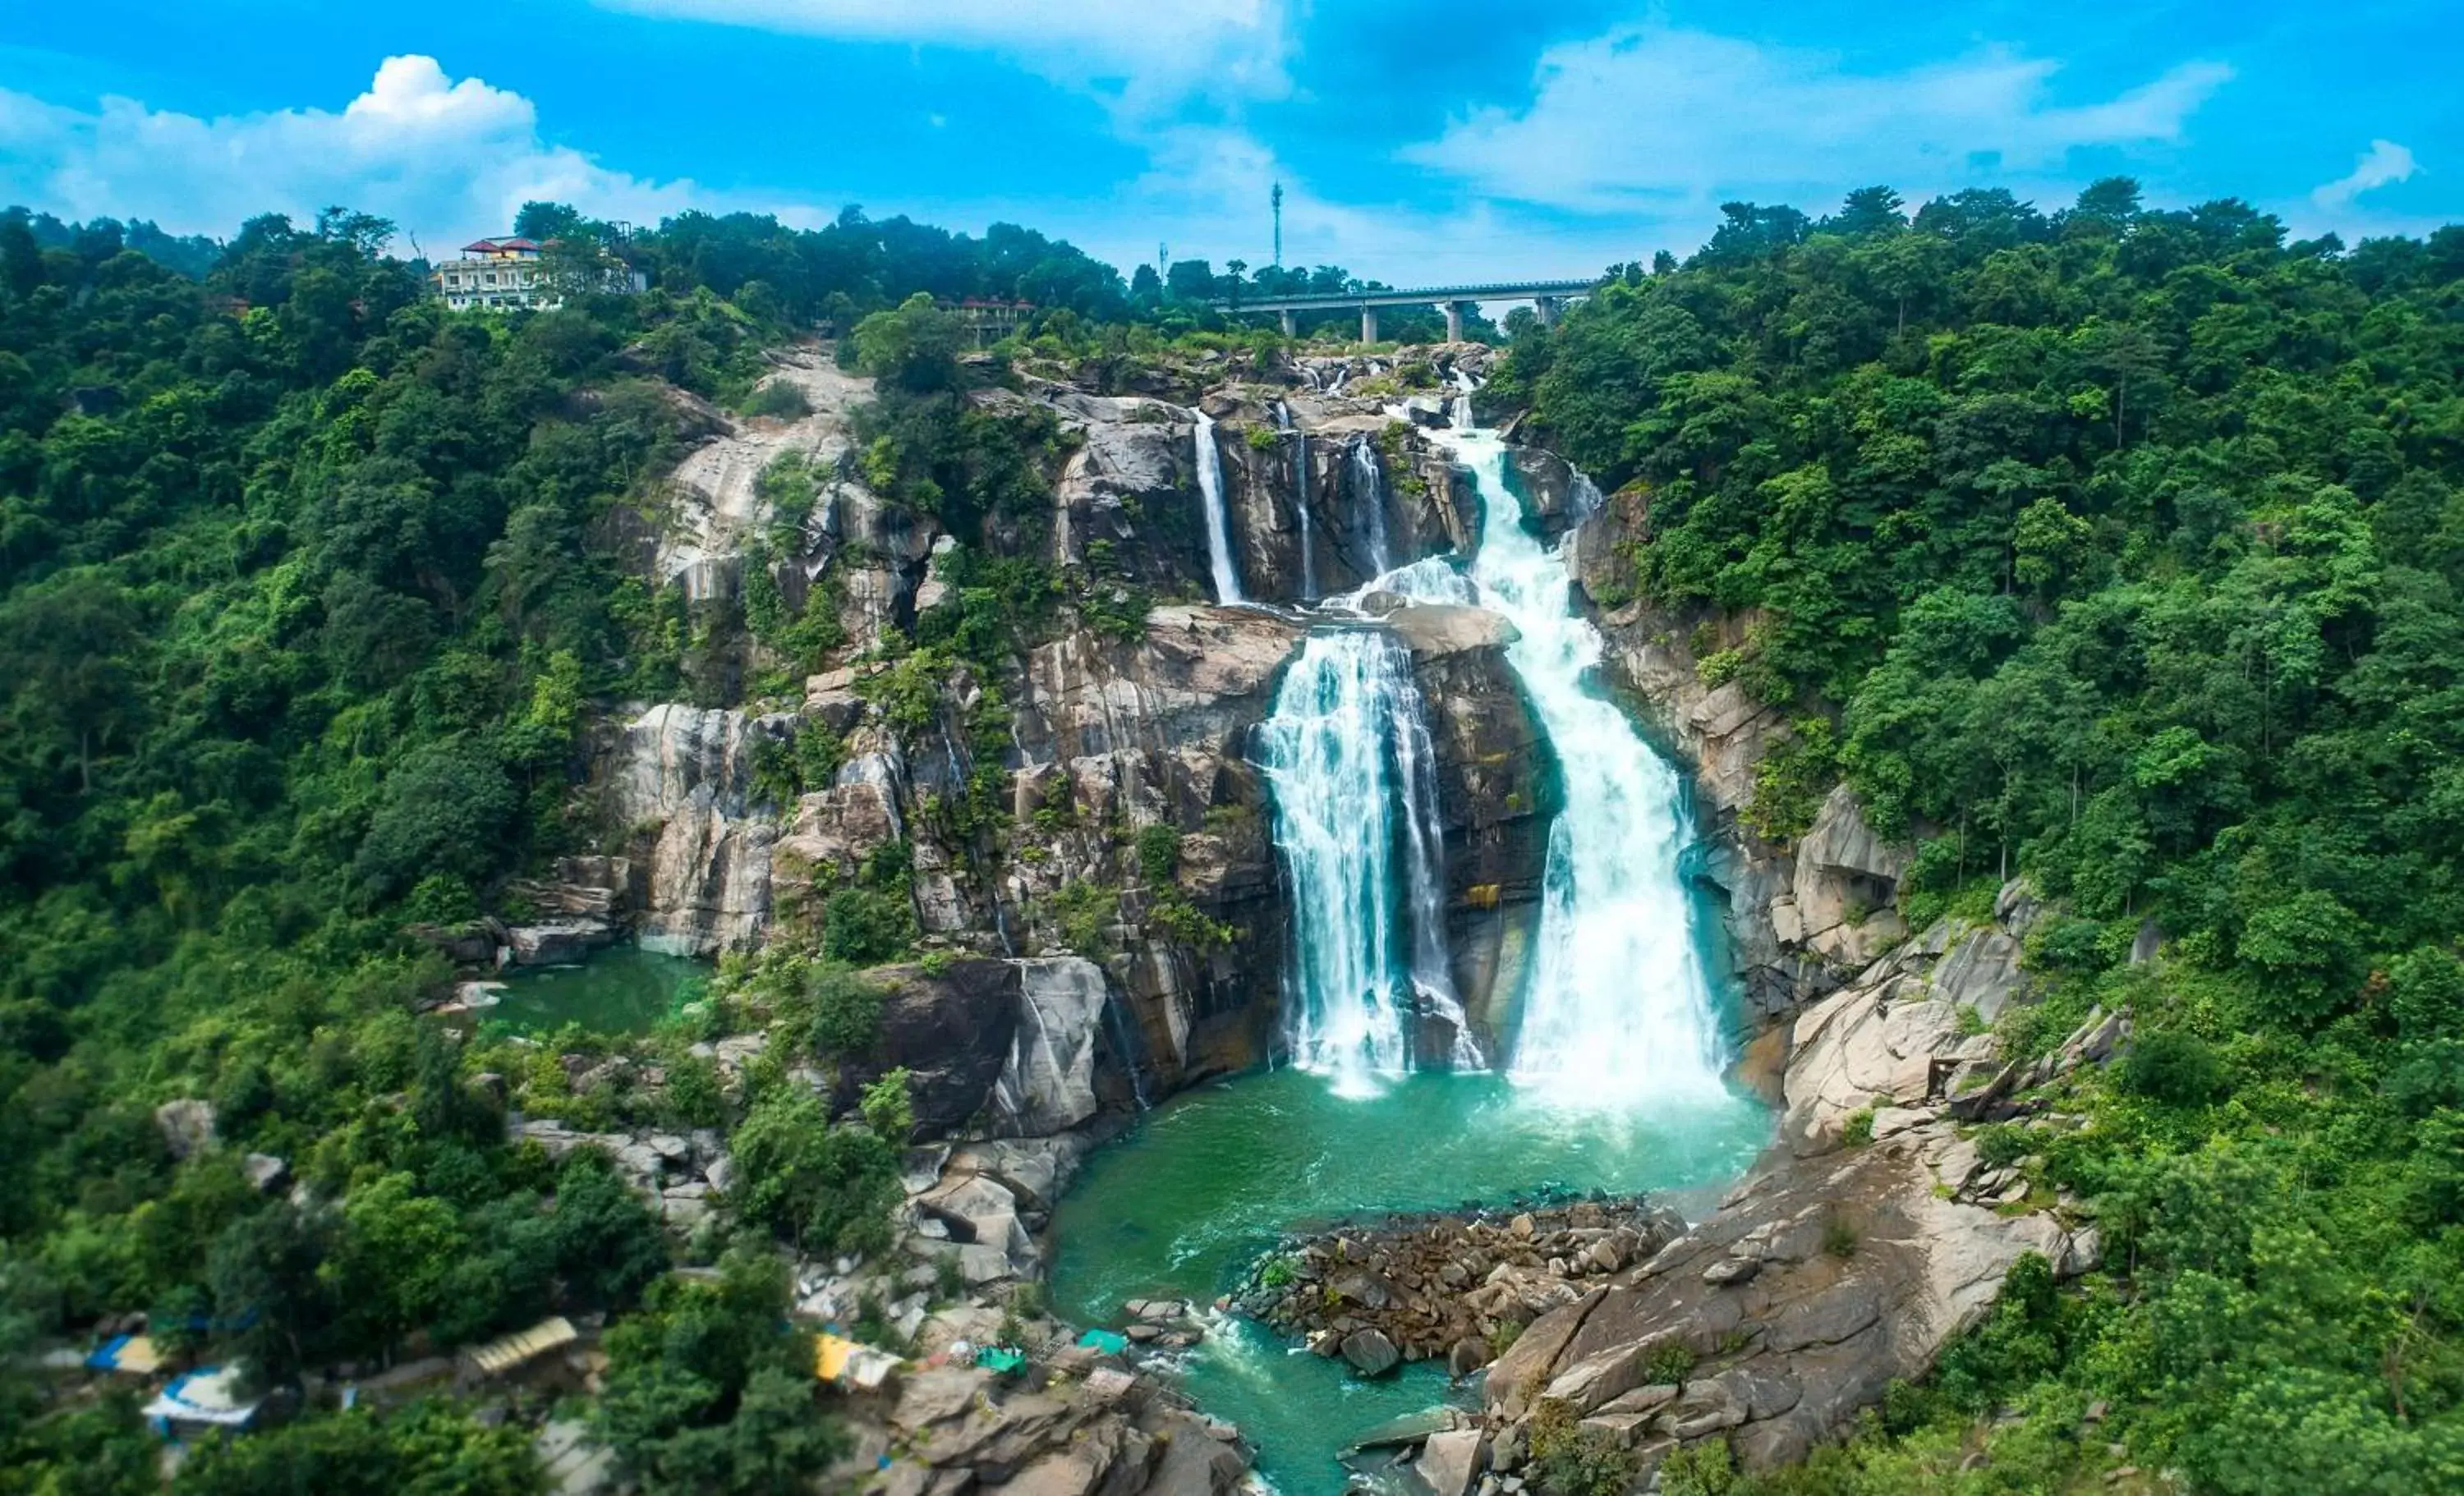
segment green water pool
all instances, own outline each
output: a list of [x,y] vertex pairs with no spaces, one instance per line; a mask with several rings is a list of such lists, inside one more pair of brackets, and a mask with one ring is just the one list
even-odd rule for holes
[[480,1013],[483,1024],[524,1034],[551,1033],[571,1022],[592,1034],[626,1035],[647,1032],[672,1010],[689,984],[697,984],[708,977],[711,967],[700,960],[650,952],[629,944],[603,950],[575,964],[517,970],[508,975],[497,1003]]
[[[1057,1309],[1081,1325],[1115,1325],[1125,1300],[1162,1296],[1212,1301],[1256,1254],[1291,1228],[1405,1210],[1496,1202],[1551,1188],[1617,1193],[1716,1192],[1747,1169],[1771,1133],[1768,1112],[1744,1095],[1610,1111],[1565,1111],[1496,1075],[1418,1074],[1394,1082],[1374,1098],[1339,1098],[1321,1077],[1289,1068],[1219,1084],[1181,1096],[1145,1117],[1133,1133],[1091,1156],[1056,1210],[1052,1291]],[[1259,1450],[1261,1473],[1287,1496],[1334,1496],[1346,1484],[1336,1452],[1373,1425],[1446,1400],[1443,1370],[1425,1364],[1380,1382],[1366,1382],[1246,1323],[1225,1317],[1185,1362],[1184,1386],[1207,1412],[1237,1421]]]

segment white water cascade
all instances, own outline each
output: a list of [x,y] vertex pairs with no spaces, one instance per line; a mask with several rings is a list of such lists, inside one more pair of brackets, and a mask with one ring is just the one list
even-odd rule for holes
[[[1550,1099],[1581,1106],[1722,1094],[1722,1045],[1709,984],[1697,949],[1678,859],[1690,836],[1678,771],[1645,744],[1621,711],[1589,683],[1603,649],[1597,632],[1573,610],[1565,561],[1524,528],[1522,504],[1507,481],[1507,445],[1491,431],[1470,429],[1434,434],[1470,470],[1484,508],[1482,537],[1469,575],[1483,605],[1507,616],[1521,635],[1507,652],[1560,766],[1563,803],[1549,842],[1540,932],[1508,1071],[1517,1079],[1546,1086]],[[1380,584],[1434,601],[1460,601],[1461,578],[1416,566],[1390,575]]]
[[1196,422],[1195,453],[1197,475],[1207,520],[1210,566],[1218,603],[1228,605],[1243,602],[1239,576],[1234,561],[1223,494],[1222,457],[1214,436],[1215,421],[1200,408],[1191,407]]
[[1302,577],[1301,601],[1316,602],[1320,595],[1315,564],[1312,517],[1310,511],[1310,471],[1309,465],[1309,439],[1306,429],[1294,426],[1287,403],[1278,400],[1275,409],[1279,428],[1293,433],[1295,441],[1295,499]]
[[1355,472],[1357,501],[1367,510],[1367,536],[1370,552],[1370,573],[1374,575],[1386,571],[1391,565],[1385,521],[1385,489],[1383,473],[1374,442],[1365,435],[1356,439],[1352,448],[1352,461]]
[[1424,1010],[1449,1023],[1456,1036],[1447,1062],[1468,1069],[1484,1064],[1447,976],[1443,931],[1443,880],[1431,744],[1407,649],[1384,629],[1354,628],[1312,634],[1282,681],[1271,715],[1259,731],[1255,754],[1272,790],[1276,841],[1289,880],[1293,929],[1287,1032],[1294,1064],[1330,1076],[1339,1093],[1362,1096],[1415,1067],[1415,1034]]

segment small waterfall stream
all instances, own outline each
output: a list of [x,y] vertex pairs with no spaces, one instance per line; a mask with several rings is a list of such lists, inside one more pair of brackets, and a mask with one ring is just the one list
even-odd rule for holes
[[1225,504],[1221,452],[1215,440],[1215,421],[1201,409],[1192,407],[1191,413],[1195,419],[1195,465],[1208,529],[1207,534],[1212,579],[1218,603],[1227,605],[1244,602],[1233,553]]
[[1371,574],[1384,573],[1392,565],[1386,528],[1386,496],[1383,472],[1374,440],[1364,435],[1355,440],[1352,448],[1352,462],[1354,470],[1357,500],[1366,510],[1366,526]]

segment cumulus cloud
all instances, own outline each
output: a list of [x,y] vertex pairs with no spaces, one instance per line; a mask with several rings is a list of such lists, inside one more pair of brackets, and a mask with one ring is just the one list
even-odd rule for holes
[[1544,52],[1535,70],[1532,100],[1522,109],[1485,109],[1455,121],[1440,138],[1406,149],[1406,160],[1443,171],[1496,196],[1588,212],[1670,209],[1723,194],[1881,181],[1941,183],[2057,168],[2073,148],[2178,142],[2189,116],[2233,75],[2223,63],[2189,61],[2115,97],[2082,104],[2054,103],[2049,86],[2059,65],[1994,47],[1962,59],[1888,74],[1849,74],[1831,56],[1658,25],[1634,25]]
[[474,77],[451,79],[433,57],[412,55],[385,58],[366,89],[339,112],[311,108],[209,119],[153,109],[135,99],[108,97],[89,113],[0,89],[0,201],[23,201],[70,217],[151,217],[172,231],[228,235],[247,217],[273,209],[304,221],[324,207],[340,204],[392,218],[433,249],[507,228],[520,203],[534,198],[572,202],[600,216],[647,222],[693,206],[726,206],[690,181],[650,182],[604,166],[580,151],[542,141],[531,100]]
[[1288,0],[597,0],[610,9],[849,40],[965,48],[1001,55],[1056,82],[1098,93],[1141,120],[1193,96],[1239,99],[1276,95],[1286,89]]
[[2386,139],[2373,140],[2368,151],[2359,158],[2353,171],[2344,177],[2317,187],[2311,195],[2314,205],[2325,211],[2338,214],[2353,207],[2359,195],[2378,187],[2409,180],[2419,168],[2410,149]]

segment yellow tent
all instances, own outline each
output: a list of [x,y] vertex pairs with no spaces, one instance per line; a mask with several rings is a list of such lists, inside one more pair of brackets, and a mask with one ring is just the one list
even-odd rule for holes
[[860,1347],[857,1342],[839,1335],[823,1333],[816,1336],[816,1375],[823,1381],[836,1382],[844,1376],[850,1357]]

